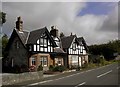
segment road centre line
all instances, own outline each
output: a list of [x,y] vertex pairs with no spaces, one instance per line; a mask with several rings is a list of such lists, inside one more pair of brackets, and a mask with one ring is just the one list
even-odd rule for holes
[[97,76],[97,78],[99,78],[103,76],[112,72],[112,70],[111,70],[107,72]]
[[[80,74],[87,72],[93,71],[98,69],[103,68],[107,66],[110,66],[112,64],[104,66],[98,68],[85,71],[74,74],[67,76],[56,79],[44,81],[35,83],[33,83],[26,86],[31,86],[41,84],[52,81],[58,80],[70,77]],[[98,76],[97,76],[98,78],[100,77]]]
[[74,87],[78,87],[83,85],[87,83],[86,82],[82,82],[84,83],[81,83]]

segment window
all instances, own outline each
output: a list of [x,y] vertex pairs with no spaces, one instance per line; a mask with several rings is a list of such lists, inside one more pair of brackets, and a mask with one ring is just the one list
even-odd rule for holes
[[36,45],[34,45],[34,51],[36,51]]
[[43,46],[43,38],[40,38],[40,45]]
[[62,59],[58,59],[58,65],[62,65]]
[[76,49],[76,45],[77,44],[73,43],[73,48],[74,52]]
[[44,46],[47,46],[47,39],[44,39]]
[[35,58],[37,57],[32,57],[31,60],[31,65],[35,65]]
[[80,46],[80,53],[83,53],[83,46]]
[[41,46],[37,45],[37,50],[38,52],[40,48],[39,47]]
[[47,58],[49,57],[45,56],[41,56],[40,60],[40,64],[43,66],[47,66]]

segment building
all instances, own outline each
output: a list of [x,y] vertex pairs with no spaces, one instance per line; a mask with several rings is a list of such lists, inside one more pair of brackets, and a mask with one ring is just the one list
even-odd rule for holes
[[79,66],[80,68],[85,62],[88,63],[88,49],[85,41],[83,37],[76,38],[78,37],[75,35],[70,34],[72,35],[64,37],[61,38],[62,46],[63,50],[67,53],[67,65],[70,69],[72,66],[77,67]]
[[80,67],[86,60],[88,63],[88,49],[84,39],[82,38],[84,37],[79,38],[78,39],[76,35],[73,35],[67,36],[60,38],[58,34],[58,29],[56,29],[53,25],[51,28],[50,33],[46,27],[28,32],[28,31],[23,30],[23,22],[20,17],[19,16],[16,22],[16,27],[13,31],[6,47],[6,50],[5,50],[7,54],[6,57],[3,58],[3,67],[8,67],[13,68],[11,67],[17,66],[23,68],[24,68],[24,66],[28,67],[35,66],[36,71],[39,65],[41,65],[43,66],[43,70],[48,70],[48,67],[51,65],[57,66],[59,65],[63,65],[69,68],[73,65],[77,65],[77,63]]

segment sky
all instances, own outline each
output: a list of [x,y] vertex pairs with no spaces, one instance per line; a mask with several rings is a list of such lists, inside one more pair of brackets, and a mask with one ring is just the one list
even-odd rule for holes
[[84,37],[85,40],[88,45],[105,43],[110,41],[113,40],[118,39],[118,3],[116,2],[3,2],[2,5],[2,11],[6,13],[7,18],[6,16],[7,21],[6,22],[3,26],[3,33],[5,33],[9,36],[10,36],[15,26],[16,18],[19,16],[21,16],[23,21],[23,30],[31,31],[45,27],[46,26],[50,31],[51,26],[55,26],[59,29],[59,33],[62,32],[67,36],[68,34],[69,36],[71,32],[79,37]]

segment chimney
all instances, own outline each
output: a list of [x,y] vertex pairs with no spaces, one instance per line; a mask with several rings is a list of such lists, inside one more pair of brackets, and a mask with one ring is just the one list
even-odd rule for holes
[[71,31],[71,35],[69,36],[72,36],[73,35]]
[[58,37],[58,28],[57,30],[55,26],[51,26],[51,29],[50,34],[54,37]]
[[16,27],[17,30],[22,32],[23,30],[23,20],[22,22],[20,15],[18,18],[17,16]]

